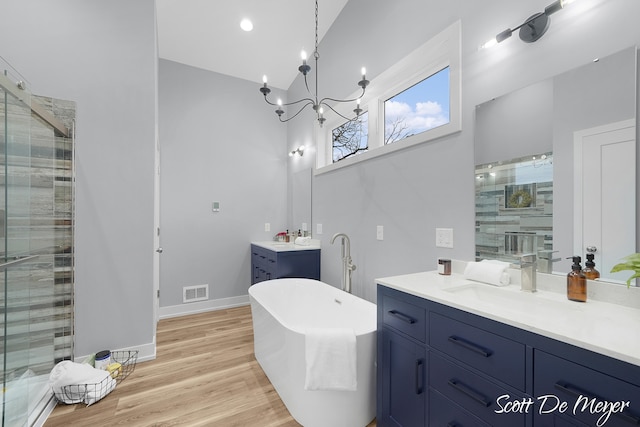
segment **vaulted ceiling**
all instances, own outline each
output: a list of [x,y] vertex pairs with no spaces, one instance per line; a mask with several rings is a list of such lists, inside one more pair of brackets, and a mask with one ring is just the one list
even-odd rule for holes
[[[264,74],[268,76],[270,86],[286,90],[296,77],[300,63],[300,52],[304,50],[310,55],[315,48],[315,0],[157,0],[157,11],[159,54],[160,58],[260,83]],[[318,35],[321,40],[348,0],[318,0]],[[240,21],[245,18],[251,19],[254,28],[250,33],[240,29]]]

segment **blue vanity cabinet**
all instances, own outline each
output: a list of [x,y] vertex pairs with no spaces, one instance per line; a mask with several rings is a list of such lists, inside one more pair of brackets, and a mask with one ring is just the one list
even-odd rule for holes
[[[597,427],[621,427],[640,426],[640,366],[635,365],[556,340],[513,326],[379,284],[378,289],[378,367],[377,412],[378,426],[456,426]],[[609,408],[617,402],[616,411],[604,419],[605,405],[609,401]],[[563,411],[561,405],[564,401],[566,406]],[[629,407],[622,407],[628,401]]]
[[417,427],[426,425],[427,391],[427,355],[425,342],[427,325],[426,310],[421,306],[421,302],[406,294],[398,293],[378,300],[378,361],[383,360],[384,364],[378,363],[378,407],[377,422],[379,426],[408,427]]
[[388,328],[383,328],[378,337],[386,369],[383,369],[378,379],[382,394],[381,398],[387,404],[382,407],[382,412],[378,417],[378,425],[401,427],[424,426],[426,417],[426,394],[427,362],[425,346]]
[[[616,378],[581,364],[585,361],[578,352],[569,360],[548,353],[536,349],[534,359],[534,395],[539,396],[550,396],[537,402],[536,419],[536,426],[557,426],[559,420],[571,419],[576,425],[620,427],[640,426],[640,384],[632,384],[625,378]],[[560,402],[566,402],[566,410],[561,409]],[[604,402],[609,402],[608,410]],[[577,420],[585,424],[577,424]],[[629,374],[634,374],[630,369]],[[629,402],[629,407],[624,403]]]
[[281,278],[289,278],[296,277],[320,280],[320,249],[308,249],[272,250],[256,244],[251,244],[251,285],[266,280]]

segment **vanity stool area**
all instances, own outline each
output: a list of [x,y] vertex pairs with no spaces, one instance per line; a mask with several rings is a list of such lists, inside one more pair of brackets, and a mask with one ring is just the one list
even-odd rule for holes
[[293,243],[287,243],[271,241],[251,243],[251,285],[259,282],[272,279],[293,277],[300,278],[306,278],[320,280],[320,245],[319,241],[311,240],[309,245],[297,245]]
[[612,426],[640,426],[640,310],[598,301],[590,301],[584,304],[567,301],[565,295],[553,292],[523,293],[518,289],[498,288],[465,280],[460,275],[442,276],[433,271],[377,280],[378,322],[378,359],[377,414],[378,426],[506,426]]

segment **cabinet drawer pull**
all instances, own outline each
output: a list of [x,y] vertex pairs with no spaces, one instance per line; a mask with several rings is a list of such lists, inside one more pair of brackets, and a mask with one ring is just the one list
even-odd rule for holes
[[460,346],[479,354],[485,357],[490,357],[492,354],[492,352],[474,343],[468,341],[462,338],[453,335],[448,337],[448,341],[449,341]]
[[[599,400],[607,400],[603,399],[597,395],[566,382],[562,383],[557,381],[554,386],[557,389],[565,392],[575,397],[586,396],[598,399]],[[617,416],[622,419],[635,425],[640,425],[640,418],[630,414],[626,411],[613,413],[614,416]]]
[[412,324],[417,323],[415,319],[403,313],[399,312],[395,310],[391,310],[387,312],[395,317],[396,317],[404,322],[409,323],[407,324]]
[[423,390],[423,380],[424,376],[423,374],[424,362],[421,358],[416,360],[415,369],[415,391],[416,395],[418,395],[422,394]]
[[485,396],[478,392],[474,390],[465,384],[454,379],[448,381],[449,385],[471,398],[482,405],[488,408],[491,404],[491,401]]

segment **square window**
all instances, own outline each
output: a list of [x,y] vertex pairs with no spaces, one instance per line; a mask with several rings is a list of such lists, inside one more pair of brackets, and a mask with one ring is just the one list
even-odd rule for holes
[[385,120],[384,143],[386,145],[449,123],[450,119],[449,101],[450,97],[449,67],[448,66],[389,99],[384,102],[384,116]]
[[368,112],[364,112],[356,118],[345,123],[333,129],[331,133],[332,137],[332,154],[334,163],[344,159],[368,151]]

